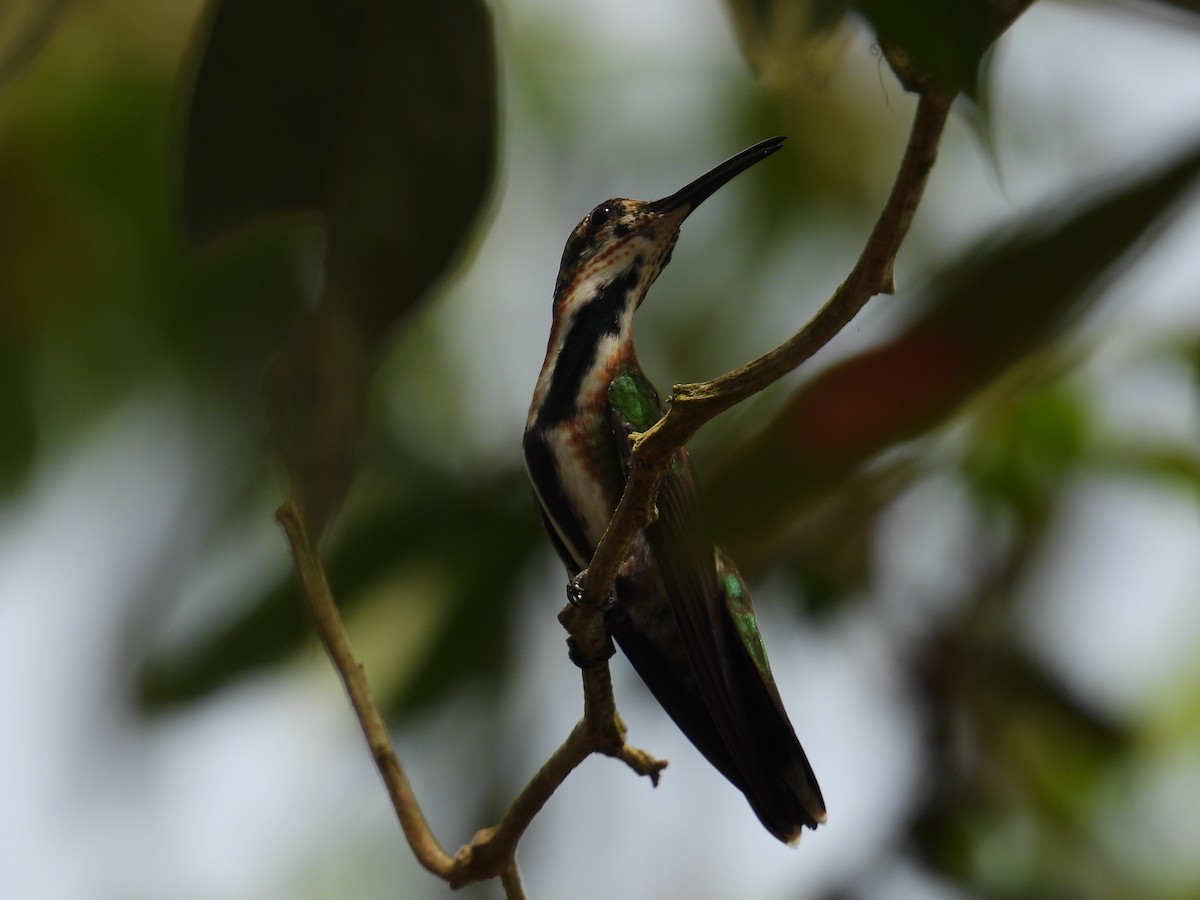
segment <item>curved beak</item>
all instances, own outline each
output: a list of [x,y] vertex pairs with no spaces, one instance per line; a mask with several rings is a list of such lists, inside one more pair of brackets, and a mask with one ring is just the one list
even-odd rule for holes
[[777,151],[785,140],[786,136],[776,136],[761,141],[729,158],[673,194],[650,203],[646,207],[648,211],[661,214],[686,208],[685,216],[734,177]]

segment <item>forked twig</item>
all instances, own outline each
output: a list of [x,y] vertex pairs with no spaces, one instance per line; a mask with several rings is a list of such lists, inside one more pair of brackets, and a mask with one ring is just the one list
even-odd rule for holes
[[634,435],[630,474],[620,503],[588,567],[582,605],[596,606],[611,592],[617,569],[628,553],[636,534],[651,522],[657,485],[671,459],[705,423],[790,373],[833,339],[857,314],[874,295],[893,291],[892,274],[895,256],[911,224],[934,161],[953,98],[928,86],[920,93],[914,121],[893,186],[863,250],[847,278],[807,324],[779,346],[741,368],[707,382],[676,385],[669,400],[667,413],[648,431]]
[[[893,261],[922,195],[953,97],[922,87],[912,131],[890,195],[854,269],[816,316],[783,344],[746,366],[708,382],[675,386],[667,414],[647,432],[635,436],[630,476],[619,506],[589,566],[583,603],[566,607],[558,617],[585,658],[603,660],[607,639],[601,617],[587,608],[609,594],[617,570],[637,532],[652,520],[654,491],[667,463],[704,423],[792,371],[832,339],[876,293],[890,291]],[[360,663],[354,658],[324,572],[294,504],[289,500],[276,513],[292,547],[299,582],[319,635],[340,676],[407,839],[420,865],[453,887],[498,876],[509,899],[525,897],[515,860],[516,848],[527,827],[565,778],[593,752],[617,758],[656,784],[665,762],[625,743],[625,727],[616,710],[608,664],[605,660],[582,670],[585,715],[524,788],[495,827],[480,831],[451,858],[432,834],[395,752]]]
[[[515,860],[516,846],[530,823],[565,778],[592,753],[603,753],[623,761],[639,774],[649,777],[656,784],[665,763],[625,743],[625,729],[616,711],[607,663],[584,670],[585,715],[528,783],[495,827],[480,831],[452,857],[446,853],[431,831],[394,749],[386,726],[373,697],[362,666],[354,656],[322,566],[294,504],[288,500],[276,513],[289,541],[301,589],[314,620],[316,631],[340,676],[406,838],[421,866],[454,887],[499,876],[509,899],[525,897]],[[595,640],[605,640],[592,617],[575,617],[564,623],[580,646],[590,647]]]

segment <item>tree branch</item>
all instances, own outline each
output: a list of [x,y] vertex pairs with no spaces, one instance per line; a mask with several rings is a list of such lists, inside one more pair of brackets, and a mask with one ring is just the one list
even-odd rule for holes
[[509,900],[525,897],[515,860],[516,848],[529,824],[568,775],[593,752],[615,757],[656,784],[666,763],[625,743],[625,727],[616,709],[606,655],[609,640],[596,609],[609,592],[635,535],[653,519],[656,487],[668,463],[704,423],[791,372],[839,333],[876,293],[892,291],[892,265],[922,195],[953,98],[927,85],[922,88],[908,143],[889,197],[853,270],[812,320],[784,343],[744,367],[708,382],[675,386],[666,415],[647,432],[635,436],[629,477],[620,503],[590,564],[582,603],[566,607],[559,616],[583,658],[602,661],[583,670],[584,716],[512,803],[495,827],[481,830],[451,858],[431,832],[395,752],[360,663],[354,657],[322,567],[293,501],[285,502],[276,515],[290,541],[300,586],[312,613],[317,632],[341,678],[406,837],[420,865],[452,886],[498,877]]
[[620,504],[592,558],[585,581],[583,605],[598,606],[611,591],[618,567],[627,555],[635,535],[653,521],[656,487],[671,459],[707,421],[762,390],[804,363],[843,329],[875,294],[893,292],[893,262],[921,199],[954,97],[927,85],[922,87],[908,142],[889,196],[853,269],[822,308],[803,328],[777,347],[739,369],[707,382],[675,385],[666,414],[648,431],[634,436],[630,473]]
[[344,626],[319,559],[312,546],[301,518],[294,504],[289,499],[275,513],[286,534],[292,549],[300,587],[312,615],[317,633],[339,674],[400,822],[403,832],[419,863],[430,872],[444,879],[449,877],[456,863],[442,848],[430,830],[392,745],[389,733],[371,693],[363,668],[353,655]]
[[[421,866],[453,887],[498,877],[509,900],[522,900],[525,896],[515,859],[517,845],[530,823],[565,778],[593,752],[618,758],[656,784],[665,763],[625,743],[625,728],[617,714],[607,662],[583,670],[585,715],[525,787],[494,828],[481,830],[451,858],[435,838],[418,804],[373,697],[362,666],[354,656],[322,566],[294,503],[289,500],[275,514],[286,534],[292,550],[300,587],[314,620],[314,626],[341,679],[408,842]],[[561,617],[579,647],[601,659],[606,639],[596,617],[567,615],[578,607],[569,606]]]

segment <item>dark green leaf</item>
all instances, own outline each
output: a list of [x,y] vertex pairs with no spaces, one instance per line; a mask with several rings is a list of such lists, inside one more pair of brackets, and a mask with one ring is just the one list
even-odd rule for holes
[[987,0],[913,0],[899,4],[892,0],[857,0],[854,5],[871,23],[881,44],[898,48],[925,73],[946,90],[962,90],[973,95],[980,59],[992,41],[988,30],[989,7]]
[[352,482],[376,352],[375,342],[334,302],[322,302],[313,316],[302,323],[269,368],[267,386],[273,422],[273,438],[287,474],[290,498],[297,505],[314,546],[330,518],[338,510]]
[[[5,491],[19,484],[27,474],[33,461],[37,438],[34,416],[30,398],[27,348],[14,345],[0,334],[0,422],[4,422],[0,434],[0,491]],[[0,322],[4,316],[0,309]]]
[[1188,14],[1200,14],[1200,0],[1154,0],[1154,2]]
[[946,91],[961,91],[970,97],[978,97],[981,65],[988,50],[1015,18],[1030,4],[1031,0],[911,0],[901,3],[890,0],[853,0],[852,5],[868,19],[885,49],[898,52],[924,76],[930,78]]
[[206,240],[242,226],[255,217],[295,211],[324,211],[338,165],[338,143],[346,134],[344,118],[353,106],[355,61],[368,7],[364,2],[295,4],[271,0],[216,0],[209,8],[210,21],[197,64],[187,111],[184,171],[184,219],[196,240]]
[[53,32],[71,0],[34,0],[17,6],[10,4],[0,4],[0,35],[4,37],[0,43],[0,85],[12,78],[34,59]]
[[383,328],[446,267],[486,197],[494,172],[497,110],[495,60],[491,16],[478,0],[451,0],[436,4],[403,4],[385,0],[293,4],[284,0],[220,0],[214,6],[188,103],[184,174],[184,218],[195,238],[206,241],[258,217],[300,211],[322,216],[334,269],[355,288],[342,302],[354,303],[359,317]]
[[961,92],[978,100],[988,50],[1032,0],[911,0],[901,3],[894,0],[727,0],[726,6],[746,56],[759,74],[781,66],[789,72],[806,52],[832,33],[851,8],[869,22],[893,64],[900,63],[922,79],[930,79],[947,92]]
[[259,216],[298,211],[317,213],[324,224],[328,254],[324,291],[314,316],[295,333],[272,368],[270,383],[276,433],[294,499],[315,543],[350,484],[368,388],[381,341],[400,316],[415,305],[460,251],[490,189],[496,151],[496,75],[491,18],[479,0],[450,0],[435,4],[404,4],[383,0],[295,4],[281,0],[225,0],[216,4],[195,77],[188,114],[184,201],[186,222],[197,239],[213,237]]

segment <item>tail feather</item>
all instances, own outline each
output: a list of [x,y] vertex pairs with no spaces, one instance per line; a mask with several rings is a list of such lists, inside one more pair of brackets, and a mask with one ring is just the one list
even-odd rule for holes
[[[681,449],[661,481],[655,503],[659,514],[636,545],[615,588],[619,602],[607,619],[610,631],[655,697],[702,754],[744,794],[764,826],[780,840],[794,844],[803,827],[814,828],[825,820],[825,806],[816,779],[788,718],[771,675],[747,590],[732,563],[716,550],[704,524],[698,484],[687,453]],[[652,386],[639,373],[628,373],[610,385],[611,423],[623,467],[630,463],[629,433],[651,426],[660,407]]]
[[762,680],[730,623],[726,642],[733,665],[727,704],[742,711],[736,738],[720,722],[693,678],[684,675],[672,653],[662,651],[650,638],[632,629],[621,607],[616,607],[607,620],[618,645],[655,697],[685,735],[717,770],[742,792],[764,827],[779,840],[794,845],[804,827],[814,829],[826,820],[825,806],[816,777],[781,705],[773,684]]

